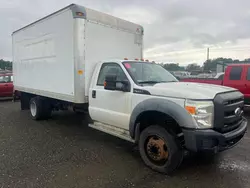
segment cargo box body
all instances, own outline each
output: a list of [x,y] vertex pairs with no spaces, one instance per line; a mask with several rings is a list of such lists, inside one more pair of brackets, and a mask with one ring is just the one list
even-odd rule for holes
[[130,58],[128,59],[142,58],[143,42],[143,28],[139,25],[99,12],[73,4],[14,32],[12,36],[13,40],[13,62],[14,84],[15,89],[20,91],[70,102],[80,104],[88,102],[88,93],[92,75],[96,64],[101,61],[105,61],[113,59],[117,59]]

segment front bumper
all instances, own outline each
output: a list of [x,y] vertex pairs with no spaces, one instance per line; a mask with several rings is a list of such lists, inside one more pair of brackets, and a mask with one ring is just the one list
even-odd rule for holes
[[196,152],[200,152],[200,151],[217,153],[218,152],[229,149],[235,146],[242,138],[246,132],[247,130],[247,121],[244,117],[242,122],[238,128],[230,132],[225,133],[221,133],[211,129],[204,130],[190,129],[183,129],[183,131],[185,142],[185,146],[188,150]]

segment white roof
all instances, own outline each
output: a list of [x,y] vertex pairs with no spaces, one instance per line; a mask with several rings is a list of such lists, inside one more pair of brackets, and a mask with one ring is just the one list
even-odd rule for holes
[[143,34],[144,31],[142,26],[122,19],[109,15],[105,13],[94,10],[76,4],[72,4],[51,14],[28,25],[24,27],[13,32],[14,33],[26,28],[43,20],[61,13],[61,12],[69,9],[73,12],[72,13],[73,18],[80,18],[85,19],[89,21],[94,22],[105,25],[117,28],[138,34]]

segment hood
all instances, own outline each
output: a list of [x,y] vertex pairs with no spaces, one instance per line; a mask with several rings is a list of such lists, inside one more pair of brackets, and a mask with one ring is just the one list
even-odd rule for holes
[[183,98],[194,99],[212,99],[214,98],[216,94],[220,93],[233,91],[237,91],[236,89],[228,87],[215,85],[209,84],[205,84],[186,82],[171,82],[167,83],[160,83],[156,84],[153,86],[148,86],[142,87],[151,93],[153,95],[171,97]]

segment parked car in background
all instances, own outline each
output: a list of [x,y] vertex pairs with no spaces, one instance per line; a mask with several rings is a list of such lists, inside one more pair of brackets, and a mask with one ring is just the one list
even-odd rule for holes
[[217,76],[213,78],[202,79],[198,78],[186,78],[180,80],[183,82],[194,82],[211,84],[220,85],[226,86],[238,89],[240,92],[244,94],[244,98],[245,105],[250,105],[250,64],[231,64],[233,65],[228,65],[224,73],[217,74]]
[[13,95],[13,77],[12,73],[3,73],[1,74],[0,75],[0,97],[12,97]]
[[202,74],[197,75],[197,78],[213,78],[213,75],[211,74],[206,73],[202,73]]
[[219,72],[221,73],[217,73],[214,77],[214,79],[223,80],[224,76],[225,73],[223,72]]
[[179,80],[184,78],[188,78],[190,75],[190,73],[185,71],[173,71],[175,72],[170,72]]

